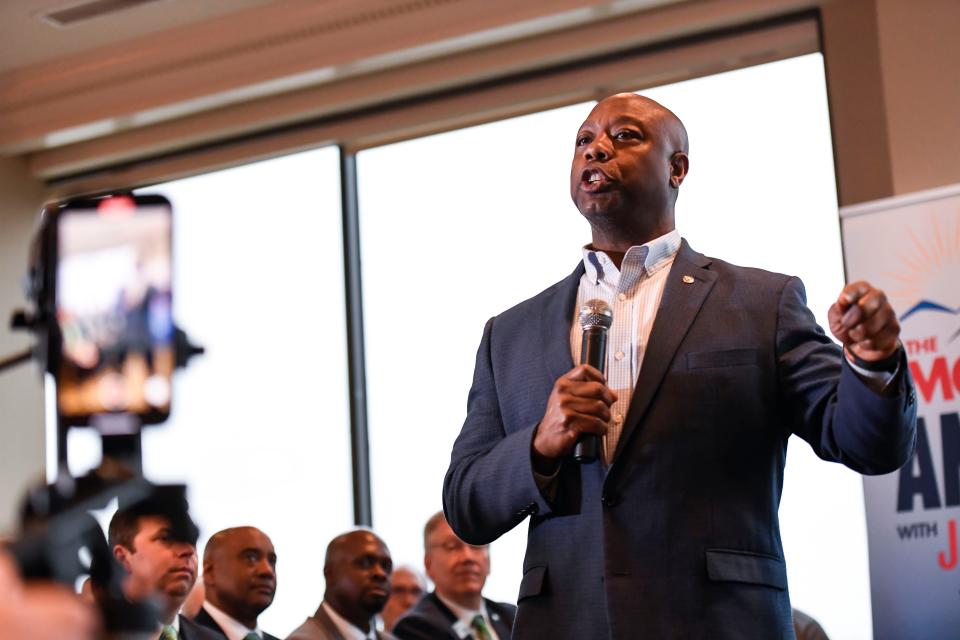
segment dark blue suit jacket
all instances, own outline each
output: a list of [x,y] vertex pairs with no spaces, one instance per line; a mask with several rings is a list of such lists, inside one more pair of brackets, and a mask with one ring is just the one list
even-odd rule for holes
[[[211,630],[218,634],[219,637],[226,638],[226,634],[224,631],[209,613],[202,606],[199,612],[198,612],[193,621],[199,625]],[[278,640],[280,639],[265,632],[263,632],[263,640]]]
[[[456,615],[433,592],[423,597],[418,603],[399,619],[392,632],[399,640],[463,640],[463,637],[454,630],[454,625],[457,621]],[[484,599],[491,622],[500,640],[507,640],[511,636],[511,631],[517,608],[513,605]],[[471,634],[465,638],[473,638]]]
[[562,463],[554,501],[547,501],[536,485],[531,468],[531,439],[555,380],[573,366],[568,340],[582,265],[563,281],[487,322],[479,349],[466,421],[454,446],[444,485],[444,508],[454,531],[468,543],[487,544],[531,516],[513,637],[563,639],[794,638],[778,514],[788,436],[798,434],[825,460],[838,461],[863,474],[889,473],[908,461],[915,440],[916,400],[905,362],[890,394],[872,392],[847,365],[838,347],[816,326],[799,279],[713,260],[693,251],[684,240],[672,266],[612,465]]
[[220,640],[220,636],[209,629],[184,616],[180,615],[180,621],[179,634],[180,640]]

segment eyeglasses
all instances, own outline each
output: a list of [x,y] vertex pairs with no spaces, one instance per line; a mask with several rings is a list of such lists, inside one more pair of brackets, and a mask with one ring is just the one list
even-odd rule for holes
[[475,551],[481,551],[486,552],[488,549],[488,545],[476,546],[478,545],[470,545],[458,539],[453,539],[440,543],[435,543],[430,545],[431,548],[440,548],[445,552],[451,554],[461,552],[467,548],[469,548]]

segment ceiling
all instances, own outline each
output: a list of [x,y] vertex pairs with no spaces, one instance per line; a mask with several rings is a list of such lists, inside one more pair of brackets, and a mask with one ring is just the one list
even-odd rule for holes
[[[676,41],[809,8],[819,0],[0,0],[0,156],[23,156],[31,174],[48,180],[125,163],[233,141],[262,132],[370,113],[427,96],[495,83],[510,75],[535,77],[572,61],[617,55],[629,49]],[[95,14],[65,26],[55,26],[48,15]],[[698,65],[687,76],[705,72]]]
[[43,16],[60,10],[91,4],[86,0],[4,0],[0,5],[0,72],[51,60],[123,41],[135,42],[138,37],[189,24],[201,22],[271,3],[276,0],[146,0],[129,8],[116,10],[93,18],[82,20],[65,27],[56,26]]
[[[534,36],[699,0],[358,0],[8,0],[0,3],[0,155],[20,155],[67,147],[239,105],[325,86],[347,79],[527,39]],[[52,25],[47,15],[55,11],[80,12],[92,8],[113,9],[64,27]],[[257,121],[264,126],[278,120],[265,115]],[[354,109],[363,105],[356,101],[340,107]],[[249,124],[239,122],[235,131],[243,131]],[[204,133],[193,128],[186,137]],[[295,117],[311,116],[302,110]]]

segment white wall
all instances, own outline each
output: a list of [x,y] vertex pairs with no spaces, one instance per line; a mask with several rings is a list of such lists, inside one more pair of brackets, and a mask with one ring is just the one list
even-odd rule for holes
[[[32,362],[0,373],[0,433],[3,440],[0,456],[0,534],[11,532],[14,526],[16,509],[24,491],[31,482],[43,480],[44,442],[43,397],[40,374]],[[0,158],[0,357],[20,351],[31,345],[31,338],[24,332],[12,332],[8,327],[9,311],[25,306],[26,301],[21,284],[27,265],[28,248],[36,215],[43,201],[43,186],[28,175],[23,160]]]

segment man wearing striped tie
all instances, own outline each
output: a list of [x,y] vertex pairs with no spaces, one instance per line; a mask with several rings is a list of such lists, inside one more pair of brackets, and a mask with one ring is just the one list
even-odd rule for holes
[[429,519],[424,529],[425,569],[435,586],[435,591],[422,598],[394,627],[393,633],[401,640],[509,640],[516,611],[515,605],[495,602],[482,597],[482,590],[490,571],[489,546],[473,546],[464,542],[454,534],[442,512],[438,512]]
[[199,531],[187,513],[185,501],[181,507],[159,502],[148,501],[128,508],[121,508],[114,515],[109,525],[108,542],[115,558],[129,575],[124,584],[124,595],[131,601],[153,600],[160,608],[157,640],[218,640],[217,635],[180,615],[179,610],[193,587],[197,574],[197,558],[196,543]]

